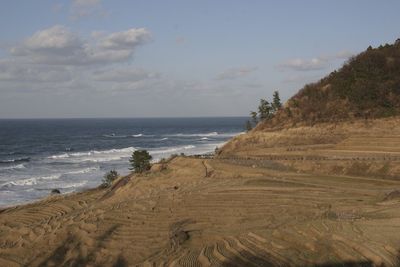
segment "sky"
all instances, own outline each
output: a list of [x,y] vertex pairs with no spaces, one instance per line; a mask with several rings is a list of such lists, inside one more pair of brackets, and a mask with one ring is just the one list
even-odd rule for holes
[[352,56],[363,51],[370,45],[374,47],[387,43],[392,43],[400,37],[400,1],[339,0],[335,1],[311,0],[298,1],[236,0],[173,0],[165,1],[145,0],[141,1],[129,0],[2,0],[0,6],[0,118],[79,118],[102,117],[191,117],[214,116],[246,116],[257,107],[260,98],[271,99],[274,90],[279,91],[283,102],[308,83],[314,82],[340,67]]

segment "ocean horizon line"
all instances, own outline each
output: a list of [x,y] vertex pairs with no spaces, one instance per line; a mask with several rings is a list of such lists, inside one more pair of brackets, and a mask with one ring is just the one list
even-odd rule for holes
[[181,116],[161,117],[53,117],[25,118],[0,118],[0,120],[6,121],[15,120],[80,120],[101,119],[195,119],[216,118],[246,118],[250,116],[241,115],[237,115],[239,116],[185,116],[179,117]]

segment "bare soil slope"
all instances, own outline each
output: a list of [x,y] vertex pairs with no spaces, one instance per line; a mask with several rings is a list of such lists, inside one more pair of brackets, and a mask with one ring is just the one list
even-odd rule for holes
[[[212,159],[176,158],[162,167],[156,165],[150,173],[122,178],[110,189],[95,189],[87,192],[65,196],[50,197],[39,202],[0,211],[0,266],[237,266],[341,266],[345,264],[353,266],[396,266],[400,247],[400,129],[399,118],[298,128],[273,132],[255,132],[235,138],[224,147],[219,157]],[[353,164],[364,164],[362,169]]]

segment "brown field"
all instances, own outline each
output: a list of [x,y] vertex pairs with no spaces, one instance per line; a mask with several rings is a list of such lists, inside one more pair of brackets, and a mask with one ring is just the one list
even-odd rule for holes
[[49,197],[41,201],[0,211],[0,266],[266,266],[398,266],[400,250],[400,118],[360,121],[337,124],[325,124],[264,132],[256,131],[235,138],[223,148],[218,157],[213,159],[178,157],[163,165],[155,165],[150,173],[139,176],[128,176],[117,181],[111,189],[95,189],[82,193]]

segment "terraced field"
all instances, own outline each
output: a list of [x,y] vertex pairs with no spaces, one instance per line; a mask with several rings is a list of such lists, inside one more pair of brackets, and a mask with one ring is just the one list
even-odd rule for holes
[[[258,149],[228,150],[215,159],[202,159],[178,157],[163,166],[155,165],[152,172],[143,175],[122,178],[110,189],[96,189],[83,193],[64,196],[51,197],[32,204],[7,209],[0,212],[0,266],[356,266],[395,266],[399,264],[400,235],[400,180],[395,177],[399,162],[396,158],[400,145],[398,128],[393,127],[390,136],[368,135],[358,129],[357,133],[350,133],[333,143],[296,144],[292,142]],[[375,175],[367,171],[350,175],[344,170],[335,174],[330,170],[350,163],[371,165],[377,164],[389,164],[386,177]]]

